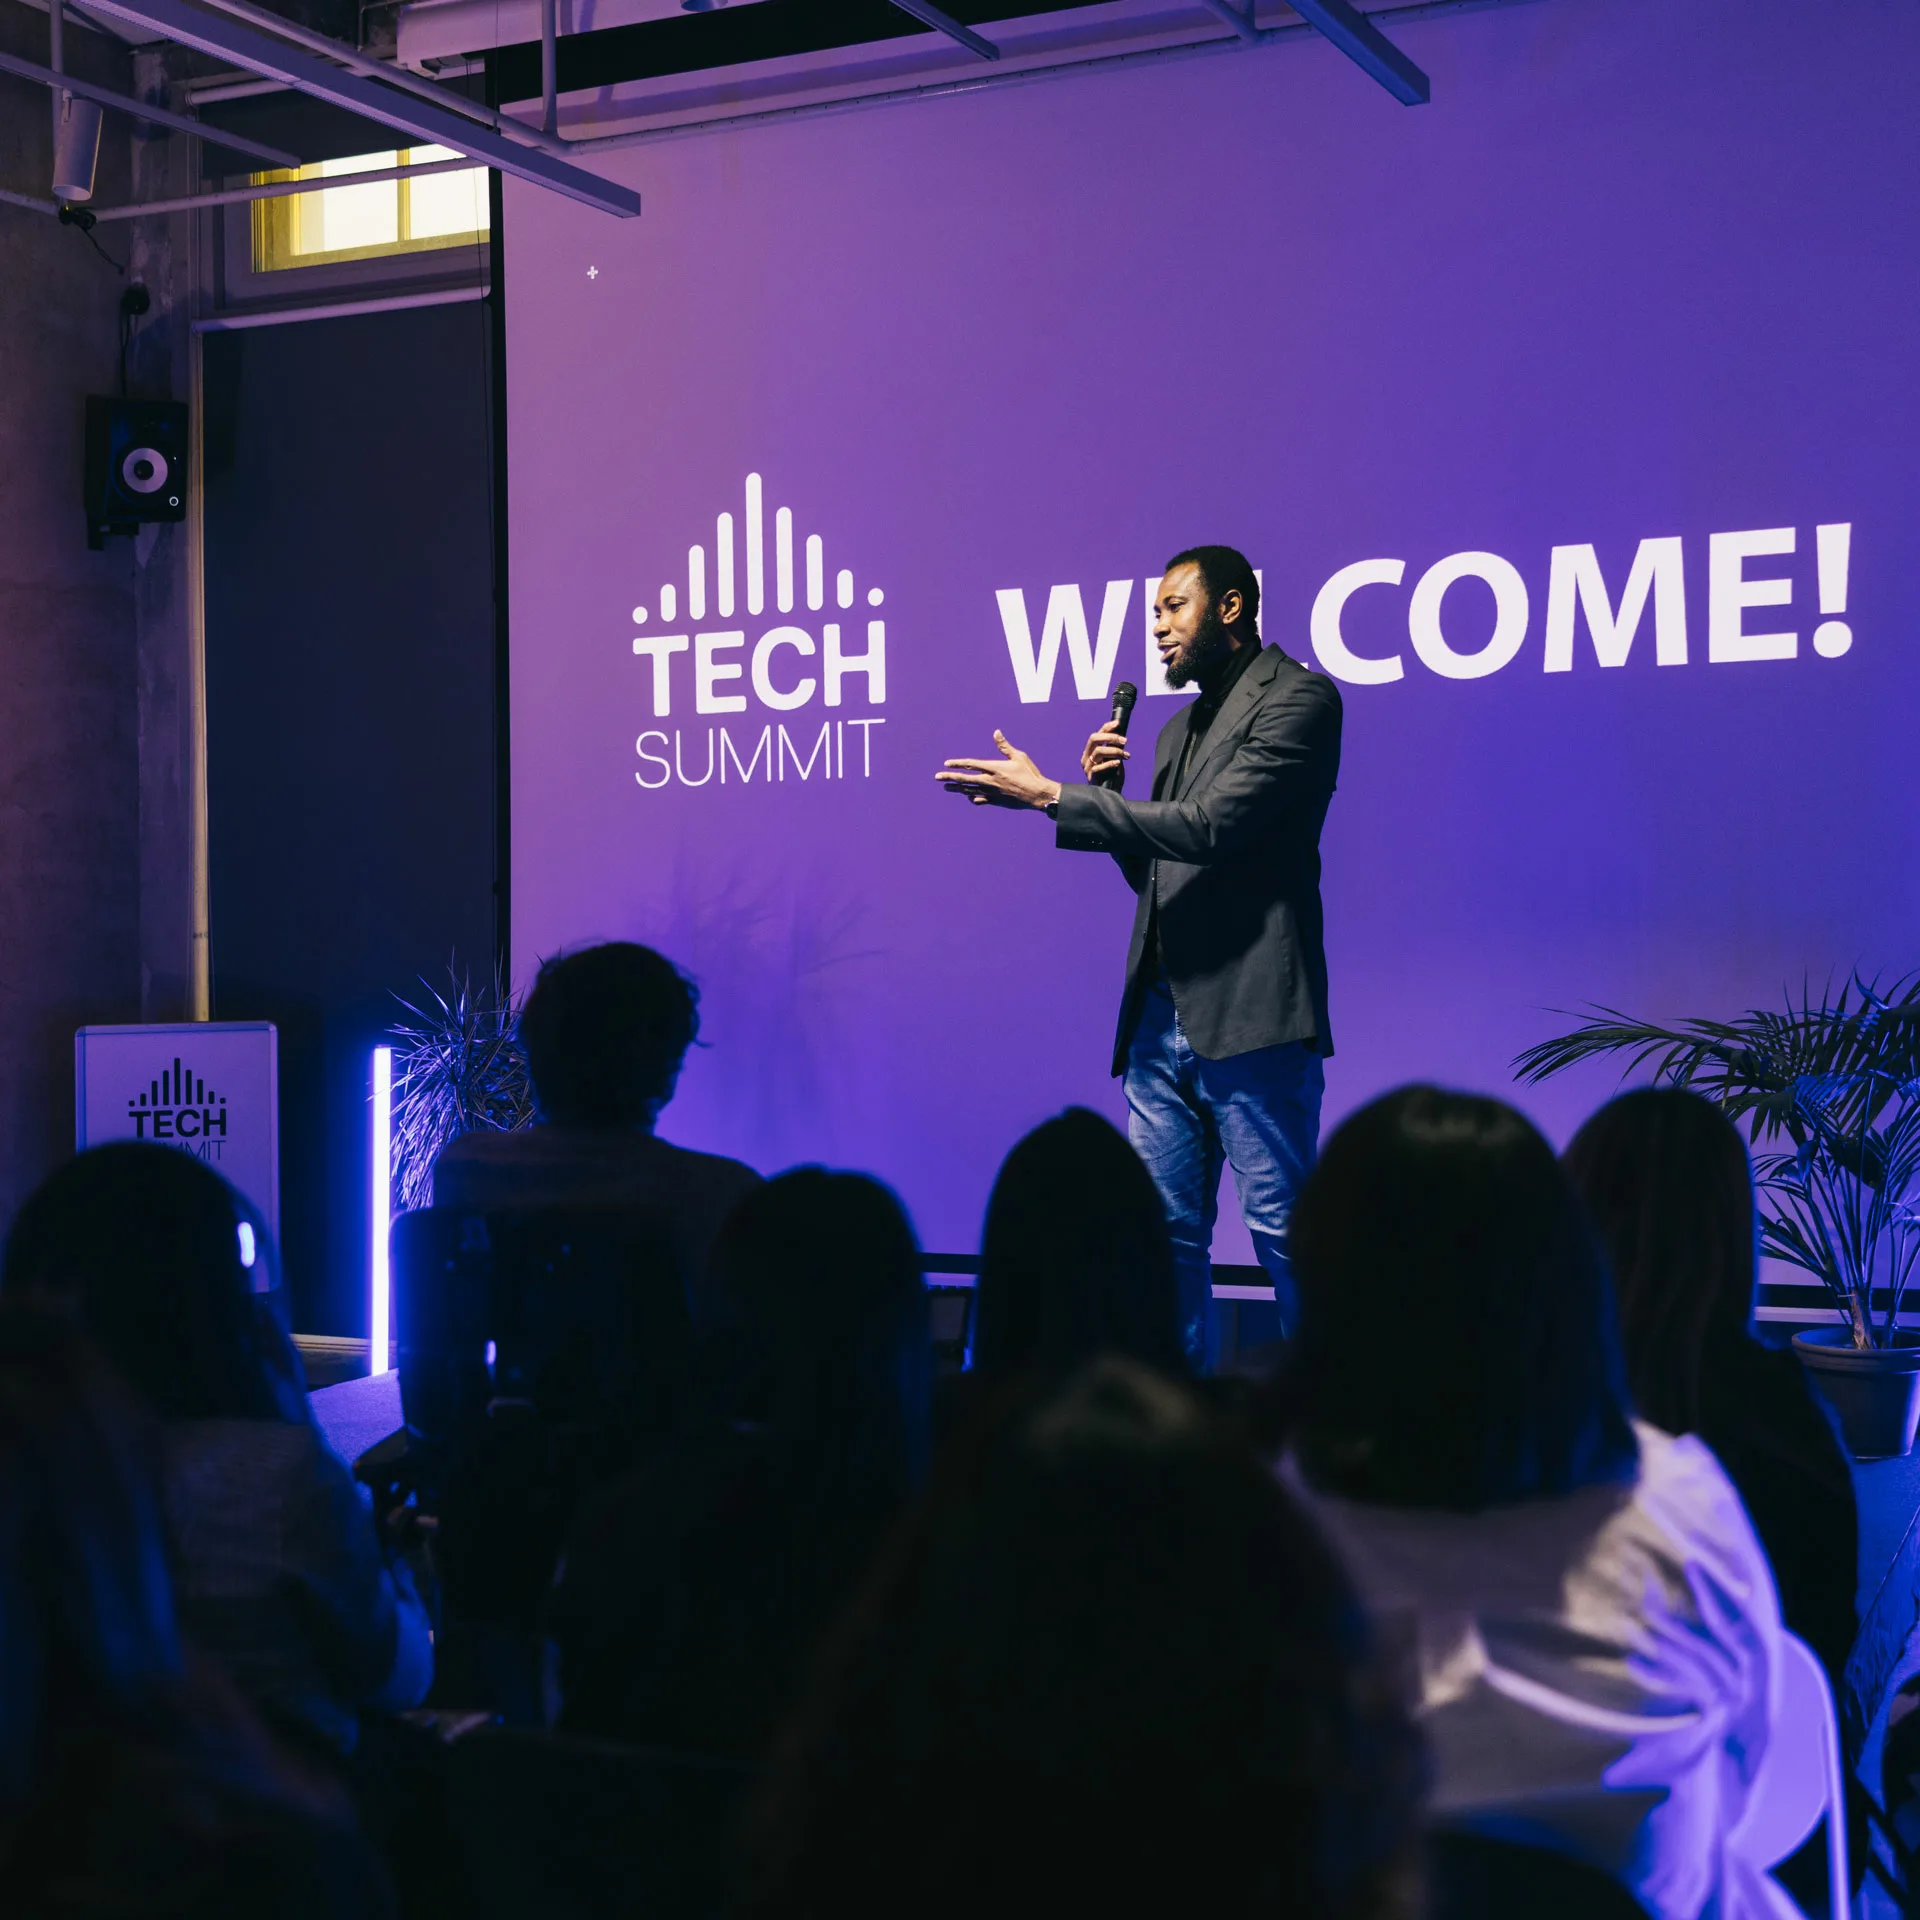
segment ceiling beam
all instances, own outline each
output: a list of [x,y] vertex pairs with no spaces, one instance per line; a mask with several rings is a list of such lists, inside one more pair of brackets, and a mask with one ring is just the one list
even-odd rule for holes
[[230,15],[282,41],[288,41],[317,53],[331,63],[375,79],[460,114],[497,131],[565,158],[565,143],[520,122],[513,121],[465,95],[447,89],[423,75],[370,56],[357,49],[302,26],[248,0],[204,0],[216,11]]
[[[638,193],[480,126],[461,113],[342,68],[236,20],[182,0],[86,0],[91,10],[144,26],[154,34],[218,57],[410,136],[412,144],[437,144],[597,209],[625,218],[640,213]],[[196,130],[215,144],[230,144],[226,135],[202,126]]]
[[317,178],[261,184],[110,207],[89,207],[96,221],[115,221],[286,197],[295,197],[342,188],[472,169],[472,161],[461,158]]
[[1232,28],[1244,44],[1259,45],[1265,38],[1252,17],[1250,0],[1248,11],[1244,12],[1229,0],[1204,0],[1207,7]]
[[226,135],[196,119],[168,111],[59,70],[0,51],[0,71],[60,89],[153,124],[197,136],[243,152],[281,168],[301,166],[300,156],[253,140]]
[[1378,30],[1367,17],[1346,0],[1288,0],[1294,10],[1403,104],[1424,104],[1430,101],[1431,85],[1428,76]]
[[891,0],[891,4],[926,25],[944,34],[979,57],[989,60],[998,60],[1001,56],[998,47],[927,0]]

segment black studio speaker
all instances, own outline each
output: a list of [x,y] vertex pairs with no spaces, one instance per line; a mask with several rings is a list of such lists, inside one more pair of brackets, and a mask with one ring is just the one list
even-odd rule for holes
[[100,549],[107,533],[135,533],[143,522],[179,522],[186,517],[189,408],[184,403],[139,401],[89,395],[86,404],[85,502],[90,548]]

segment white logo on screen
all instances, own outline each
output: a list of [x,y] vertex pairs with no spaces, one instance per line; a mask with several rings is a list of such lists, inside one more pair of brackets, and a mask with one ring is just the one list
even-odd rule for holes
[[[657,721],[686,715],[689,691],[695,725],[647,729],[635,743],[644,767],[634,777],[642,788],[777,781],[871,777],[873,729],[884,724],[883,715],[824,714],[817,729],[797,721],[798,738],[783,720],[731,728],[724,720],[701,724],[698,717],[746,714],[752,705],[779,714],[795,713],[818,701],[825,709],[843,709],[853,693],[872,708],[886,701],[886,632],[884,619],[870,614],[858,641],[855,574],[844,566],[834,572],[831,608],[824,537],[809,533],[796,551],[794,512],[784,504],[766,515],[762,477],[753,472],[745,477],[740,519],[729,509],[716,516],[711,554],[703,541],[688,546],[683,600],[679,582],[663,582],[656,595],[657,624],[686,631],[636,632],[631,651],[649,663],[651,712]],[[631,611],[637,629],[655,625],[654,611],[641,604]],[[884,605],[883,589],[872,585],[863,596],[869,610]]]

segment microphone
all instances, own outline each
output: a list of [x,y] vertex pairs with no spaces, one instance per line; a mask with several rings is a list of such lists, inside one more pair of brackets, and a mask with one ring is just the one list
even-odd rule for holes
[[[1138,688],[1130,682],[1123,681],[1114,688],[1112,694],[1111,720],[1124,736],[1138,695]],[[1123,777],[1123,769],[1117,765],[1095,776],[1094,784],[1113,790],[1121,789]]]

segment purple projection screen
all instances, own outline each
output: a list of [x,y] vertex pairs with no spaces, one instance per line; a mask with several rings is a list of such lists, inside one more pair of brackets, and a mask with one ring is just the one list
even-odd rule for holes
[[[1737,1012],[1809,974],[1920,964],[1915,312],[1920,14],[1902,0],[1541,0],[1396,29],[1433,81],[1433,105],[1406,109],[1311,39],[709,135],[597,156],[646,198],[630,223],[507,182],[513,965],[601,937],[654,943],[697,977],[705,1027],[662,1132],[772,1169],[807,1160],[874,1170],[902,1192],[930,1249],[972,1251],[993,1169],[1019,1132],[1070,1101],[1122,1113],[1106,1068],[1133,896],[1104,857],[1055,851],[1045,816],[968,808],[930,777],[945,755],[987,751],[995,726],[1065,778],[1117,679],[1141,684],[1136,749],[1173,712],[1146,645],[1150,582],[1177,547],[1225,540],[1263,570],[1265,637],[1343,680],[1344,768],[1323,844],[1334,1026],[1327,1118],[1411,1077],[1511,1093],[1511,1057],[1590,1001],[1663,1017]],[[1557,1139],[1614,1084],[1600,1073],[1523,1096]],[[1251,1258],[1228,1204],[1215,1257]]]

